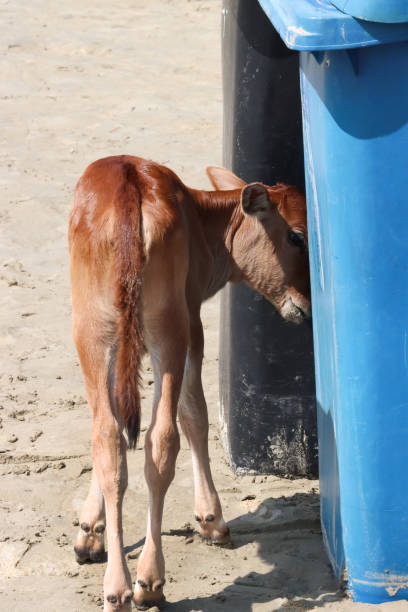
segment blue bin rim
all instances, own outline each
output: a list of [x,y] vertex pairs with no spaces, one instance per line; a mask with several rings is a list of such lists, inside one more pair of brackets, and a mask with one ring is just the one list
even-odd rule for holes
[[301,51],[312,51],[338,49],[347,49],[396,42],[408,41],[408,23],[380,23],[358,19],[339,10],[328,0],[259,0],[260,5],[288,48]]
[[354,17],[375,22],[389,23],[408,22],[408,4],[406,0],[330,0],[332,4],[342,11]]

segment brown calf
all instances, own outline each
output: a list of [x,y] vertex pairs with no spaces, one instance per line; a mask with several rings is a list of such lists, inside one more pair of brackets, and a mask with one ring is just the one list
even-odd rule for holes
[[[227,542],[229,536],[211,474],[208,453],[208,418],[201,380],[203,349],[203,331],[200,316],[201,303],[228,283],[243,281],[269,299],[287,321],[299,322],[310,313],[305,199],[296,188],[280,184],[270,188],[259,183],[246,184],[226,169],[210,167],[206,172],[217,191],[199,191],[186,187],[172,171],[153,162],[130,156],[119,156],[99,160],[88,167],[77,186],[69,230],[73,311],[73,335],[80,359],[92,418],[92,446],[93,470],[90,490],[82,511],[75,551],[79,561],[100,559],[103,554],[105,522],[107,530],[108,560],[104,581],[105,611],[129,611],[132,599],[141,610],[162,602],[165,573],[161,541],[161,526],[164,496],[174,475],[179,439],[176,415],[191,447],[195,488],[194,512],[200,526],[200,535],[217,543]],[[123,496],[127,486],[126,448],[134,448],[138,436],[140,415],[139,376],[141,359],[145,349],[150,353],[155,381],[152,420],[145,442],[145,472],[150,498],[146,540],[138,565],[136,586],[133,594],[123,550],[121,513]],[[127,431],[128,445],[122,432],[125,427]]]

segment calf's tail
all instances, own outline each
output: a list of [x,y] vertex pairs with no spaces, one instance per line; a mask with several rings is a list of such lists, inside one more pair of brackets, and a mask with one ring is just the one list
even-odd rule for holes
[[135,449],[140,429],[140,377],[141,361],[144,350],[142,312],[142,286],[145,257],[143,238],[141,205],[142,199],[137,172],[131,163],[123,163],[123,181],[115,199],[115,229],[114,233],[116,292],[115,298],[119,319],[116,345],[111,357],[111,372],[112,376],[110,394],[114,396],[114,400],[127,432],[129,448]]

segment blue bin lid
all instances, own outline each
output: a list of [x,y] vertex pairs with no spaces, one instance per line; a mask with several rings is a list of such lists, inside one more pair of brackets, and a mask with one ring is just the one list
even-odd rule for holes
[[330,0],[258,0],[261,6],[287,46],[292,49],[303,51],[308,51],[351,48],[395,42],[400,42],[408,39],[408,23],[379,23],[358,19],[341,11],[334,6]]
[[353,16],[366,20],[378,22],[392,23],[403,22],[408,22],[408,0],[331,0],[332,4],[344,12]]

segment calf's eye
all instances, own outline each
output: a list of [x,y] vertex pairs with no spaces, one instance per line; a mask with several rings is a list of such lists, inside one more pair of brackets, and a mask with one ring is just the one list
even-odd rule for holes
[[303,234],[299,232],[296,232],[292,230],[289,230],[288,235],[288,240],[293,246],[297,247],[303,251],[305,250],[305,238]]

